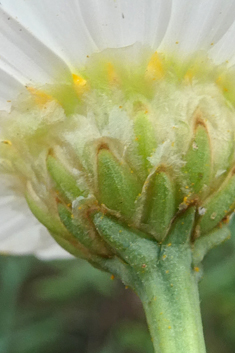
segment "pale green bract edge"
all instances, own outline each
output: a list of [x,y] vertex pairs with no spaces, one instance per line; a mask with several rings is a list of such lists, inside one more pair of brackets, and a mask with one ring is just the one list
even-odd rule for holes
[[[145,48],[137,46],[118,50],[108,50],[90,58],[87,67],[80,70],[80,75],[71,75],[71,83],[40,87],[28,87],[28,92],[21,93],[17,102],[13,103],[11,113],[1,113],[0,168],[2,175],[12,174],[22,185],[17,189],[25,195],[30,209],[61,246],[74,255],[86,259],[95,266],[118,276],[138,293],[144,304],[156,352],[175,352],[201,353],[205,351],[201,325],[197,283],[201,275],[201,262],[207,251],[228,238],[227,224],[235,206],[234,145],[235,122],[234,71],[227,70],[226,64],[216,67],[202,52],[184,61],[171,55],[152,53]],[[177,293],[181,293],[182,303],[178,302]],[[184,322],[184,316],[191,317]],[[183,314],[179,316],[179,306]],[[182,332],[188,328],[187,335]],[[162,317],[161,310],[165,311]]]

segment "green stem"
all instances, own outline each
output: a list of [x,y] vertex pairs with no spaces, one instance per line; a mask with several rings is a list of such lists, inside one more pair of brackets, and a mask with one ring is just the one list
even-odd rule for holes
[[[198,290],[199,268],[193,268],[194,259],[194,246],[191,242],[191,236],[195,218],[195,207],[191,207],[180,215],[173,223],[167,236],[162,244],[144,237],[132,229],[123,225],[112,217],[97,212],[93,217],[93,221],[101,237],[107,241],[110,246],[116,249],[117,254],[115,258],[105,259],[100,260],[100,266],[120,277],[125,284],[133,288],[142,301],[145,311],[154,347],[156,353],[206,353],[200,311],[200,306]],[[205,248],[201,254],[200,245],[197,249],[196,261],[201,259]]]
[[136,286],[136,290],[142,301],[146,315],[154,347],[156,353],[206,353],[201,320],[197,277],[195,271],[191,269],[191,249],[187,246],[180,245],[169,246],[165,246],[158,264],[155,269],[151,269],[143,274],[141,284]]

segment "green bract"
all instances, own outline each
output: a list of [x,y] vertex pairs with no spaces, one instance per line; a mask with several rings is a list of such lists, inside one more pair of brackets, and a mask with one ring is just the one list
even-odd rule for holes
[[[20,179],[30,207],[36,217],[57,237],[67,238],[64,234],[69,233],[74,242],[83,244],[88,252],[100,254],[100,245],[104,254],[111,256],[116,253],[111,249],[103,251],[107,247],[98,234],[90,217],[90,210],[110,215],[143,233],[148,238],[162,242],[169,232],[173,221],[189,207],[197,207],[192,235],[192,241],[222,226],[228,215],[233,213],[235,188],[233,179],[234,149],[234,108],[226,95],[228,91],[220,84],[226,68],[216,68],[201,55],[182,64],[171,56],[154,53],[151,58],[148,53],[132,63],[128,50],[117,51],[107,51],[91,58],[88,67],[82,70],[82,76],[74,75],[71,84],[54,86],[37,89],[28,87],[29,94],[22,94],[14,105],[8,119],[2,123],[1,163],[3,172],[10,172]],[[54,221],[60,229],[56,231]],[[126,60],[121,60],[122,54]]]

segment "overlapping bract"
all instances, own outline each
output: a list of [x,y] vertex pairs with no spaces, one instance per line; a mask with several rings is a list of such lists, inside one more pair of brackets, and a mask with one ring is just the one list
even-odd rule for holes
[[[119,227],[128,227],[139,237],[163,243],[172,232],[175,223],[190,207],[195,211],[191,237],[192,244],[205,237],[210,240],[206,247],[212,247],[211,233],[223,226],[235,207],[234,149],[234,109],[212,73],[220,69],[206,70],[207,76],[203,75],[203,69],[198,70],[198,58],[183,64],[155,53],[149,61],[148,55],[134,66],[128,61],[123,64],[111,51],[94,59],[82,76],[73,75],[70,85],[49,86],[29,91],[29,95],[20,99],[13,109],[4,125],[1,149],[2,163],[5,172],[13,173],[19,178],[30,208],[40,222],[46,226],[57,242],[74,255],[84,257],[92,262],[97,261],[97,257],[110,258],[116,255],[117,249],[113,248],[100,233],[94,220],[94,215],[102,213],[106,222],[108,217]],[[228,233],[221,233],[222,240]],[[218,239],[214,236],[216,244]]]

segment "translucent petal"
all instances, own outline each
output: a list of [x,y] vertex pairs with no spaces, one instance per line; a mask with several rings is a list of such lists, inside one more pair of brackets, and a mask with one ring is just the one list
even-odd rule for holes
[[40,83],[47,83],[56,81],[58,78],[58,73],[60,73],[60,80],[65,80],[69,77],[70,73],[65,63],[54,53],[40,41],[33,36],[29,31],[14,19],[0,7],[0,50],[1,54],[0,59],[0,68],[2,68],[21,82],[27,84],[31,82],[35,84]]
[[[208,50],[220,40],[229,29],[235,18],[235,0],[226,0],[226,7],[223,0],[199,0],[193,3],[186,0],[121,0],[117,1],[109,0],[71,0],[67,2],[63,0],[57,0],[56,3],[50,0],[1,0],[2,7],[33,33],[39,39],[65,59],[73,71],[85,60],[86,56],[95,51],[110,47],[127,46],[137,41],[150,44],[155,50],[162,41],[161,50],[181,50],[188,52],[200,49]],[[231,46],[226,46],[225,50],[230,50]]]
[[56,3],[50,0],[2,0],[2,5],[7,11],[34,34],[38,38],[62,57],[70,66],[73,71],[85,60],[87,56],[96,51],[109,47],[117,47],[130,45],[136,42],[140,42],[148,44],[155,48],[159,45],[165,33],[170,18],[171,10],[171,0],[145,0],[122,0],[118,1],[108,0],[71,0],[67,2],[63,0],[57,0]]
[[43,227],[41,227],[40,232],[40,240],[41,246],[38,246],[35,252],[36,257],[42,260],[47,260],[64,259],[74,259],[74,257],[56,243],[52,237],[48,234],[47,230]]
[[23,85],[19,82],[13,77],[6,72],[4,70],[0,69],[0,110],[9,110],[11,105],[11,100],[15,99],[18,95],[23,89]]
[[161,41],[165,33],[170,18],[171,10],[171,1],[159,0],[160,1],[150,0],[145,1],[141,0],[123,0],[117,1],[95,0],[79,1],[81,11],[89,30],[96,43],[103,48],[112,47],[118,47],[130,45],[136,42],[142,42],[156,48]]
[[37,221],[30,211],[23,197],[15,195],[9,187],[8,183],[1,177],[0,190],[0,253],[7,253],[19,255],[33,254],[40,258],[50,259],[57,258],[71,258],[71,256],[62,249],[55,242],[44,227]]
[[40,243],[39,229],[41,226],[36,221],[30,213],[23,199],[18,198],[15,196],[2,196],[1,192],[0,219],[0,251],[3,252],[18,254],[29,254],[34,253]]
[[162,50],[178,50],[187,53],[202,49],[207,50],[217,43],[225,34],[232,24],[235,18],[235,0],[229,0],[225,1],[223,0],[199,0],[195,1],[181,0],[173,0],[172,14],[167,32],[161,47]]
[[3,7],[24,26],[30,30],[33,34],[37,38],[50,48],[51,48],[67,62],[74,72],[74,67],[78,67],[87,55],[97,50],[98,49],[93,40],[82,17],[80,10],[78,1],[74,0],[67,1],[61,0],[52,1],[50,0],[32,0],[28,1],[16,0],[9,0],[1,2]]
[[227,61],[229,62],[229,66],[231,66],[235,64],[235,20],[232,25],[226,33],[222,38],[216,45],[211,48],[210,53],[216,63],[226,62]]

